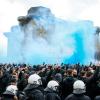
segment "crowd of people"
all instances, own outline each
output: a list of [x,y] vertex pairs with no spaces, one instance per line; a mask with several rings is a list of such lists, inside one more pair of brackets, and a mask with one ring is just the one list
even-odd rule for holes
[[62,63],[61,65],[55,64],[51,65],[43,63],[44,64],[38,65],[19,64],[0,64],[0,100],[100,100],[100,65],[95,65],[91,63],[87,66],[88,65],[74,64],[64,64]]

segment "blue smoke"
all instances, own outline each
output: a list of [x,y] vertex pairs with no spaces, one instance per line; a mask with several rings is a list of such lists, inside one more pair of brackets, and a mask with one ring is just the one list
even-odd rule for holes
[[82,36],[83,32],[82,31],[78,31],[74,33],[73,37],[75,41],[75,51],[72,56],[71,58],[70,56],[69,62],[72,63],[76,63],[81,62],[82,64],[84,60],[86,55],[85,54],[84,45],[83,38],[83,34]]
[[72,36],[75,41],[75,51],[74,51],[72,56],[68,59],[67,57],[64,62],[67,63],[65,62],[70,63],[79,63],[86,64],[92,61],[93,63],[94,61],[95,47],[95,33],[94,35],[95,31],[95,27],[94,27],[92,22],[87,20],[88,21],[80,21],[76,23],[75,29],[77,29],[71,34],[73,34]]
[[79,63],[77,62],[83,63],[87,63],[94,60],[94,53],[95,49],[94,44],[94,39],[95,27],[94,27],[92,22],[90,21],[81,21],[75,22],[67,21],[60,19],[56,18],[51,12],[50,9],[43,7],[34,7],[30,9],[29,10],[27,16],[20,17],[18,18],[19,24],[18,26],[14,26],[11,28],[11,32],[4,33],[5,35],[8,39],[8,56],[6,59],[6,61],[10,62],[21,63],[40,64],[41,64],[44,62],[52,64],[57,63]]

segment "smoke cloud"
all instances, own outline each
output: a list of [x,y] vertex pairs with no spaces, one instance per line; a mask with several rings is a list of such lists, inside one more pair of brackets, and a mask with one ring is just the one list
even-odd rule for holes
[[[7,61],[11,62],[22,63],[22,62],[34,64],[40,64],[44,62],[49,63],[76,63],[78,62],[83,63],[87,63],[94,60],[94,39],[95,27],[94,27],[92,22],[90,21],[80,21],[74,22],[62,20],[58,18],[57,18],[51,13],[50,9],[44,7],[38,6],[40,7],[33,7],[29,9],[27,15],[18,17],[19,24],[18,26],[14,26],[11,28],[11,32],[9,32],[5,33],[5,34],[8,39],[8,56]],[[91,44],[92,42],[92,46]]]

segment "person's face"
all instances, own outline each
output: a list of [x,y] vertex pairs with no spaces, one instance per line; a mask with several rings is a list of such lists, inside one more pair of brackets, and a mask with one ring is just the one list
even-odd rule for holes
[[3,71],[1,69],[0,71],[0,77],[4,76],[3,75]]
[[77,75],[77,71],[75,70],[73,70],[73,75]]

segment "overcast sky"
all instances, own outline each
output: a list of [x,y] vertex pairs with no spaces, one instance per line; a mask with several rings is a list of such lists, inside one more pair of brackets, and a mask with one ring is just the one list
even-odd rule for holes
[[74,20],[72,21],[81,20],[89,20],[93,21],[95,26],[100,26],[100,0],[0,0],[0,55],[5,54],[6,50],[5,48],[7,48],[7,40],[4,36],[3,33],[5,32],[9,32],[11,27],[11,26],[16,25],[18,24],[17,19],[18,16],[26,15],[27,13],[27,11],[30,7],[35,6],[44,6],[50,8],[53,14],[55,14],[55,16],[66,20]]
[[99,13],[100,5],[100,0],[0,0],[0,33],[7,31],[9,31],[11,26],[15,24],[17,24],[17,17],[22,15],[26,15],[27,14],[27,10],[32,6],[39,6],[37,5],[45,6],[51,9],[54,14],[59,17],[67,20],[73,20],[86,19],[91,20],[95,23],[93,24],[96,25],[100,26],[100,11]]
[[85,19],[90,20],[94,22],[94,25],[99,26],[100,26],[100,11],[99,13],[100,7],[100,0],[0,0],[0,38],[4,38],[2,34],[3,32],[7,32],[10,31],[11,26],[18,24],[17,19],[18,16],[25,15],[27,14],[27,11],[30,7],[35,6],[44,6],[50,8],[53,13],[54,14],[56,14],[54,15],[63,19],[69,20],[73,20],[73,21],[82,19],[83,20]]

